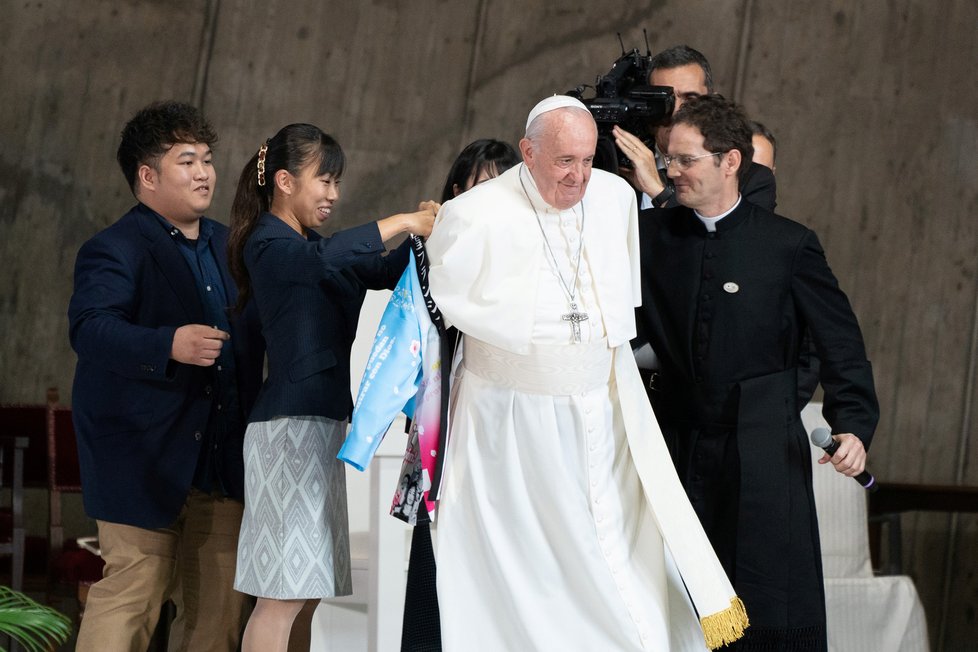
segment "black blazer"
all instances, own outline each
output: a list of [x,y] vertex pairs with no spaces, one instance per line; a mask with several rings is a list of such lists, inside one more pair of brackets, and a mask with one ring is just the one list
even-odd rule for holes
[[338,420],[349,419],[354,404],[350,393],[350,354],[366,289],[393,289],[408,262],[409,241],[388,255],[381,255],[385,249],[375,222],[354,227],[325,238],[310,230],[308,241],[274,215],[265,212],[245,245],[244,256],[260,317],[268,352],[268,375],[248,421],[257,422],[284,416],[323,416]]
[[[853,432],[868,448],[879,416],[871,368],[857,321],[847,298],[828,265],[816,234],[806,227],[742,200],[737,209],[718,223],[716,233],[708,233],[689,207],[642,210],[639,222],[642,275],[642,305],[637,311],[640,333],[652,346],[688,418],[703,418],[706,408],[739,383],[796,368],[804,335],[808,332],[821,362],[818,374],[825,392],[824,413],[835,432]],[[789,405],[797,417],[796,401],[793,395]]]
[[[76,257],[74,287],[69,307],[70,341],[78,356],[72,395],[73,416],[77,439],[85,509],[92,518],[147,528],[167,527],[174,521],[189,491],[214,396],[211,386],[214,369],[182,364],[169,359],[175,329],[189,323],[207,323],[192,271],[174,241],[152,210],[140,203],[114,224],[84,243]],[[231,338],[234,348],[242,425],[261,383],[264,350],[256,313],[252,305],[241,315],[231,315]],[[237,432],[229,433],[220,453],[230,495],[243,501],[243,424]],[[215,228],[210,244],[232,306],[238,294],[227,270],[226,251],[228,228],[202,217]]]
[[[644,211],[639,220],[643,304],[637,311],[640,331],[659,356],[662,377],[651,399],[680,477],[725,568],[751,616],[751,640],[777,647],[786,635],[807,636],[812,649],[824,649],[824,599],[809,443],[799,415],[797,364],[807,332],[820,359],[819,377],[825,392],[823,413],[835,432],[853,432],[868,449],[880,414],[872,376],[856,317],[828,265],[816,235],[810,229],[742,200],[736,209],[717,223],[717,231],[710,234],[689,207]],[[726,479],[720,490],[703,485],[704,475],[718,476],[721,468]]]

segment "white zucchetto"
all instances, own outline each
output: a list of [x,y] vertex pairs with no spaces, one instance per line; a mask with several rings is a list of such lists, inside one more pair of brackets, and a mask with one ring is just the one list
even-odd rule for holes
[[553,95],[539,102],[529,113],[526,124],[526,129],[528,130],[532,122],[538,117],[543,114],[560,108],[573,107],[588,111],[587,107],[580,101],[573,97],[566,95]]

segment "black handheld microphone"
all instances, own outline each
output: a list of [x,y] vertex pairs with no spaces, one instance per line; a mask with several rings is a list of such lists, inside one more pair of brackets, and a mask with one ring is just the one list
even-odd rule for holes
[[[836,452],[840,445],[840,443],[832,437],[830,431],[824,427],[817,427],[811,432],[810,437],[812,443],[816,446],[822,449],[831,456]],[[853,477],[866,491],[875,492],[879,489],[874,477],[867,469]]]

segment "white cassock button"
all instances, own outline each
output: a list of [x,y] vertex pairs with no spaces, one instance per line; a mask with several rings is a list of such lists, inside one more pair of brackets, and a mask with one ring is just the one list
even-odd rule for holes
[[738,292],[740,288],[738,284],[733,282],[726,282],[722,287],[725,292],[733,294]]

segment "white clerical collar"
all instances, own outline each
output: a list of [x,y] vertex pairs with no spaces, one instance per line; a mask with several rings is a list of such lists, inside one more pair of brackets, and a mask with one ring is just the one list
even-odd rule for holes
[[699,220],[701,221],[708,232],[712,232],[716,231],[716,224],[722,219],[734,211],[739,205],[742,199],[742,198],[738,193],[738,198],[734,205],[720,215],[712,217],[706,217],[702,215],[694,209],[694,213]]

